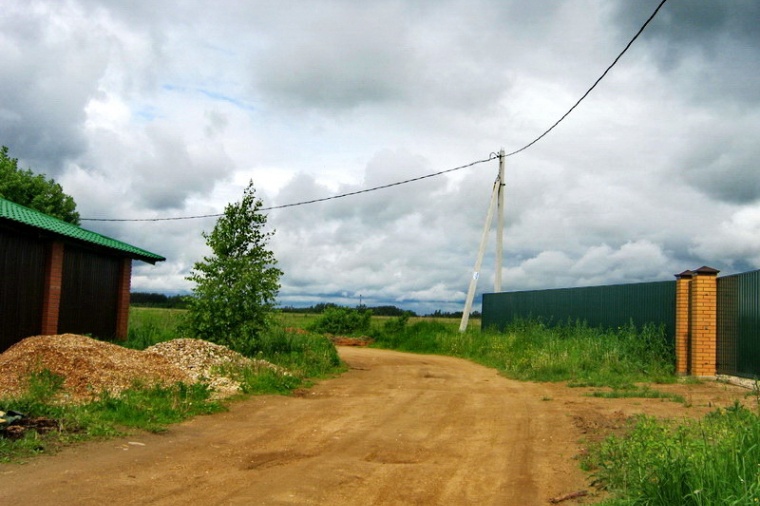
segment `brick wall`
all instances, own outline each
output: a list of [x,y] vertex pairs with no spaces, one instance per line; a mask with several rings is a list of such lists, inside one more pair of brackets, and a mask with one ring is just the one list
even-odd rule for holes
[[119,284],[117,300],[117,312],[115,337],[122,340],[127,339],[128,335],[129,306],[130,300],[131,273],[132,265],[132,260],[129,258],[124,258],[121,265],[119,277]]
[[64,244],[58,241],[50,243],[46,262],[41,329],[41,335],[48,335],[57,334],[60,303],[61,298],[64,250]]

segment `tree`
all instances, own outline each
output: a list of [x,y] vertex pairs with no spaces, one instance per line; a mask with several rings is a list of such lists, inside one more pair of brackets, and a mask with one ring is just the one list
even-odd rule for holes
[[18,168],[18,160],[9,156],[9,149],[3,145],[0,149],[0,197],[39,211],[72,224],[79,225],[80,216],[76,209],[76,203],[72,197],[64,193],[60,184],[56,183],[54,179],[47,179],[41,174],[35,175],[30,169],[22,170]]
[[196,283],[193,295],[189,300],[186,330],[196,337],[223,345],[249,356],[257,351],[256,341],[261,332],[268,328],[279,287],[279,279],[283,272],[276,267],[276,260],[272,252],[267,249],[267,244],[274,232],[263,232],[267,217],[259,212],[263,202],[255,197],[255,189],[252,181],[244,191],[242,201],[227,206],[210,234],[203,233],[206,243],[212,249],[212,254],[195,263],[191,274],[187,279]]

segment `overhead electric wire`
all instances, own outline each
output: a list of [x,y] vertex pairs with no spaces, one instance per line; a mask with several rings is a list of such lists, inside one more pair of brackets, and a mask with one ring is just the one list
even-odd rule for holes
[[[638,38],[648,25],[655,17],[667,0],[662,0],[657,7],[619,54],[600,76],[570,109],[566,112],[552,125],[540,135],[527,144],[520,148],[504,155],[506,157],[515,155],[531,147],[547,135],[565,119],[595,88],[616,64]],[[259,211],[266,211],[294,207],[337,199],[375,191],[405,184],[437,176],[466,168],[498,158],[497,154],[491,153],[488,158],[450,169],[418,177],[383,185],[328,197],[263,208]],[[115,222],[148,222],[188,220],[221,217],[223,213],[165,218],[122,219],[104,218],[80,218],[80,221]]]
[[[267,211],[299,206],[332,200],[388,188],[414,182],[467,168],[496,159],[499,156],[492,152],[488,158],[472,162],[464,165],[430,174],[388,184],[322,198],[262,208],[258,211]],[[223,216],[224,213],[202,215],[164,218],[119,219],[103,218],[80,218],[80,221],[119,222],[143,222],[172,221],[211,218]]]
[[654,18],[667,0],[662,0],[654,11],[624,48],[602,74],[571,108],[561,116],[558,120],[539,136],[521,148],[506,154],[505,157],[513,156],[527,149],[536,143],[548,134],[564,120],[591,92],[617,63],[620,59],[637,39],[647,26]]

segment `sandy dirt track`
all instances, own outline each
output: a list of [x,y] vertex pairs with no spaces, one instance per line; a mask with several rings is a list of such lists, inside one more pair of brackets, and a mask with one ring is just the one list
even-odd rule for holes
[[591,495],[561,504],[589,504],[597,500],[575,458],[581,450],[580,439],[620,427],[625,417],[642,412],[673,416],[695,416],[744,396],[745,389],[714,383],[666,386],[687,396],[689,407],[666,401],[599,399],[584,396],[585,389],[570,389],[560,385],[515,382],[498,376],[496,372],[460,359],[362,348],[339,348],[350,371],[291,397],[261,396],[233,404],[229,412],[196,418],[158,435],[145,434],[73,447],[53,456],[38,458],[26,464],[0,465],[0,504],[68,505],[305,504],[346,505],[395,504],[474,504],[529,505],[548,504],[548,499],[587,489]]

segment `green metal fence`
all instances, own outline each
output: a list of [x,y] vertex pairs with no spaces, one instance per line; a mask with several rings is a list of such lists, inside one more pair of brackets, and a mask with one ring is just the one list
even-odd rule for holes
[[512,320],[532,318],[555,324],[582,321],[593,327],[616,328],[632,323],[638,327],[651,323],[664,326],[669,342],[673,342],[675,323],[675,281],[656,282],[528,291],[483,294],[482,329],[494,327],[502,331]]
[[717,278],[717,373],[722,374],[750,377],[760,377],[760,270]]

